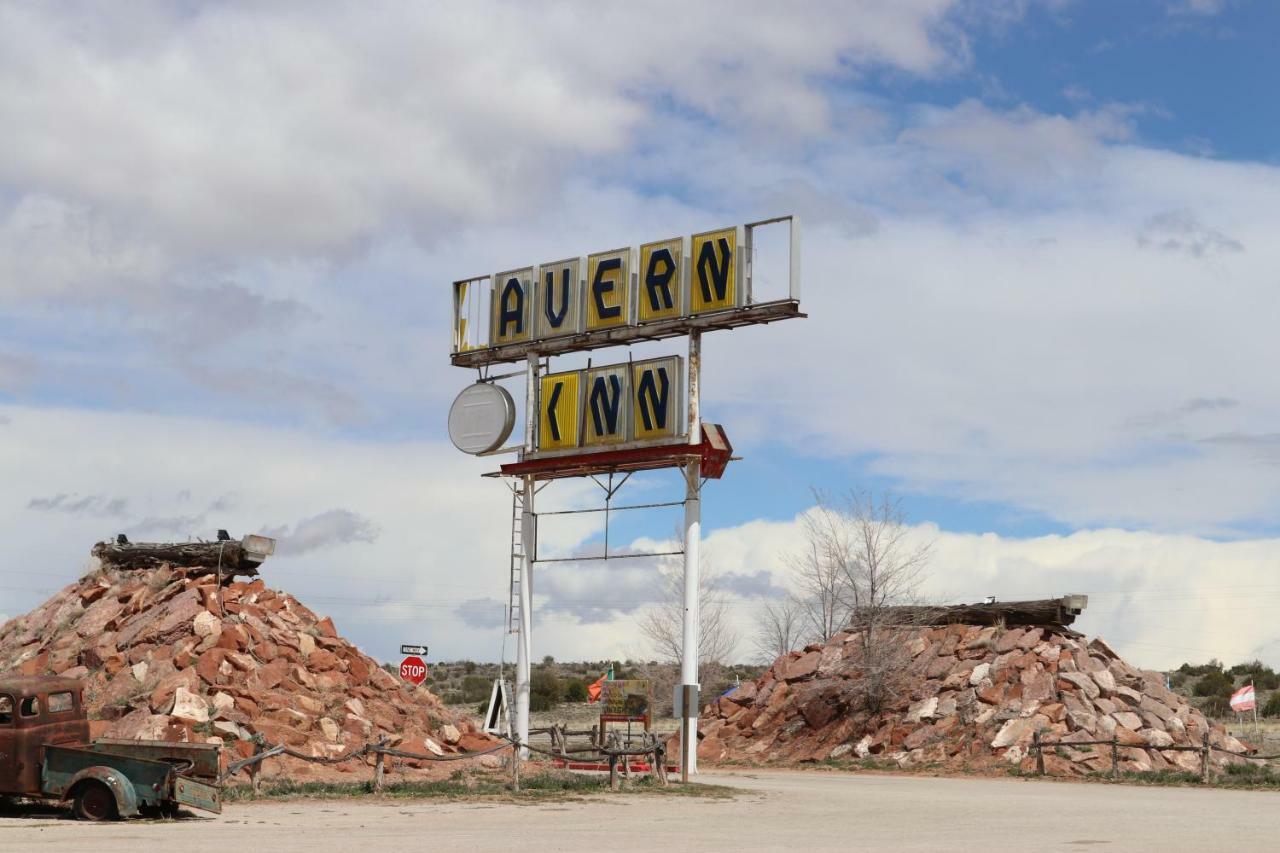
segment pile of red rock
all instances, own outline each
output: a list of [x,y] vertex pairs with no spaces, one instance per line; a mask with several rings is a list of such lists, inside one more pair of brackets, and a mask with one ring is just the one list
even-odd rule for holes
[[[876,713],[866,710],[862,634],[845,631],[827,643],[779,657],[768,672],[708,706],[702,713],[699,757],[705,761],[794,762],[877,757],[905,767],[926,765],[955,769],[1035,766],[1031,748],[1036,731],[1043,740],[1067,744],[1044,750],[1046,772],[1057,775],[1080,775],[1111,770],[1111,746],[1069,746],[1074,742],[1117,739],[1120,771],[1179,770],[1200,772],[1200,753],[1166,749],[1173,745],[1200,746],[1206,732],[1212,745],[1240,752],[1246,747],[1165,686],[1164,675],[1132,668],[1099,639],[1087,643],[1069,630],[952,625],[932,628],[898,629],[877,643],[890,642],[901,663],[891,697]],[[1214,750],[1212,760],[1218,765],[1242,760]]]
[[[254,753],[253,735],[315,757],[332,757],[384,738],[403,750],[427,755],[477,751],[497,743],[467,721],[456,719],[428,689],[405,684],[340,636],[329,618],[320,618],[290,595],[267,588],[261,579],[218,585],[207,571],[163,567],[146,571],[123,571],[105,567],[62,589],[39,608],[0,626],[0,671],[16,670],[28,675],[53,674],[83,679],[93,736],[224,743],[231,758]],[[285,758],[269,760],[263,774],[315,778],[359,770],[359,763],[340,764],[327,771],[320,765]],[[409,767],[430,767],[410,761]]]

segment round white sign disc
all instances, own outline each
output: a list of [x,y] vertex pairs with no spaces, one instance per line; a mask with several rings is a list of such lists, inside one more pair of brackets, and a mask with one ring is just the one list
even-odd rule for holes
[[491,383],[472,384],[462,391],[451,406],[448,418],[448,428],[450,439],[458,449],[471,454],[479,454],[498,449],[511,434],[515,420],[515,407],[511,395],[503,388]]

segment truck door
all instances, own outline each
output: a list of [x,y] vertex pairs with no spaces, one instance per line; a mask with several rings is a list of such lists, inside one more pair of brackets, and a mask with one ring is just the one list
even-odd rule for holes
[[15,728],[15,705],[13,697],[0,692],[0,792],[18,792],[21,788],[17,779],[17,764],[18,740]]

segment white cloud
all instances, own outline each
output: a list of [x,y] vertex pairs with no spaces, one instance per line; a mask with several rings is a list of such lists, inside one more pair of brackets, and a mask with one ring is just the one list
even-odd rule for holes
[[1170,16],[1187,16],[1212,17],[1221,14],[1232,4],[1232,0],[1174,0],[1174,2],[1169,2],[1165,8]]
[[[1273,664],[1280,662],[1280,630],[1272,616],[1280,588],[1273,571],[1280,554],[1280,538],[1222,542],[1202,538],[1106,529],[1084,530],[1065,536],[1018,538],[940,531],[933,525],[920,525],[912,533],[934,544],[924,596],[940,603],[975,602],[990,594],[1005,601],[1054,597],[1071,593],[1089,594],[1089,606],[1073,627],[1091,636],[1102,636],[1132,663],[1149,668],[1171,668],[1186,660],[1203,661],[1215,656],[1230,663],[1259,657]],[[706,538],[720,571],[770,570],[779,585],[789,584],[780,557],[799,541],[800,529],[796,522],[756,522],[714,531]],[[748,641],[755,604],[738,599],[733,606],[733,622]]]
[[107,252],[120,264],[151,263],[160,255],[194,258],[230,251],[260,254],[341,253],[386,230],[405,229],[425,239],[467,223],[519,218],[576,158],[620,151],[659,102],[673,102],[716,120],[812,132],[826,128],[829,107],[812,83],[880,65],[926,75],[949,61],[958,32],[942,26],[954,0],[865,0],[783,9],[773,4],[557,5],[473,4],[445,8],[396,3],[373,16],[363,4],[213,4],[187,10],[146,5],[99,14],[90,9],[7,6],[0,18],[0,112],[8,131],[0,141],[0,183],[51,197],[45,216],[72,221],[77,237],[113,236]]
[[[123,530],[136,540],[144,534],[167,540],[198,536],[211,540],[219,527],[236,536],[255,531],[282,535],[280,551],[263,565],[268,584],[290,591],[319,612],[332,614],[340,629],[374,655],[390,659],[401,642],[427,642],[441,658],[495,658],[501,649],[502,631],[468,630],[476,615],[463,604],[478,598],[506,596],[511,493],[500,483],[479,477],[495,463],[463,456],[445,442],[374,442],[322,438],[297,430],[264,428],[202,419],[0,406],[0,414],[11,419],[0,447],[0,477],[11,500],[0,501],[0,529],[12,531],[9,567],[0,588],[0,611],[23,613],[88,567],[90,546]],[[571,619],[541,632],[541,642],[555,652],[599,646],[621,654],[622,641],[607,624],[583,627]],[[76,504],[76,495],[90,495],[89,509],[112,506],[108,493],[124,515],[52,511],[24,496],[44,493],[58,509]],[[587,522],[551,538],[550,546],[589,533],[595,525]],[[581,500],[579,485],[565,482],[559,489],[555,501]],[[302,519],[281,530],[280,518]]]

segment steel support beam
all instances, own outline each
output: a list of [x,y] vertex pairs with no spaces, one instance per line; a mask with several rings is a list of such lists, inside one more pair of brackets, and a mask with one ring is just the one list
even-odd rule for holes
[[[688,698],[695,695],[699,685],[699,562],[701,511],[700,505],[701,459],[694,459],[685,468],[686,489],[684,531],[683,624],[682,641],[681,680],[684,689],[685,705],[681,728],[681,778],[686,782],[691,773],[696,773],[697,707],[689,708]],[[699,384],[701,361],[700,333],[695,331],[689,335],[688,375],[688,395],[689,440],[691,444],[700,444],[702,439],[700,415]]]
[[[518,627],[516,682],[516,738],[521,746],[517,760],[525,760],[528,756],[529,717],[532,650],[531,638],[532,628],[532,578],[536,544],[535,481],[531,475],[522,478],[521,544],[523,555],[519,592],[520,608]],[[530,353],[526,370],[525,453],[531,452],[534,447],[537,412],[536,396],[540,361],[538,353]]]

